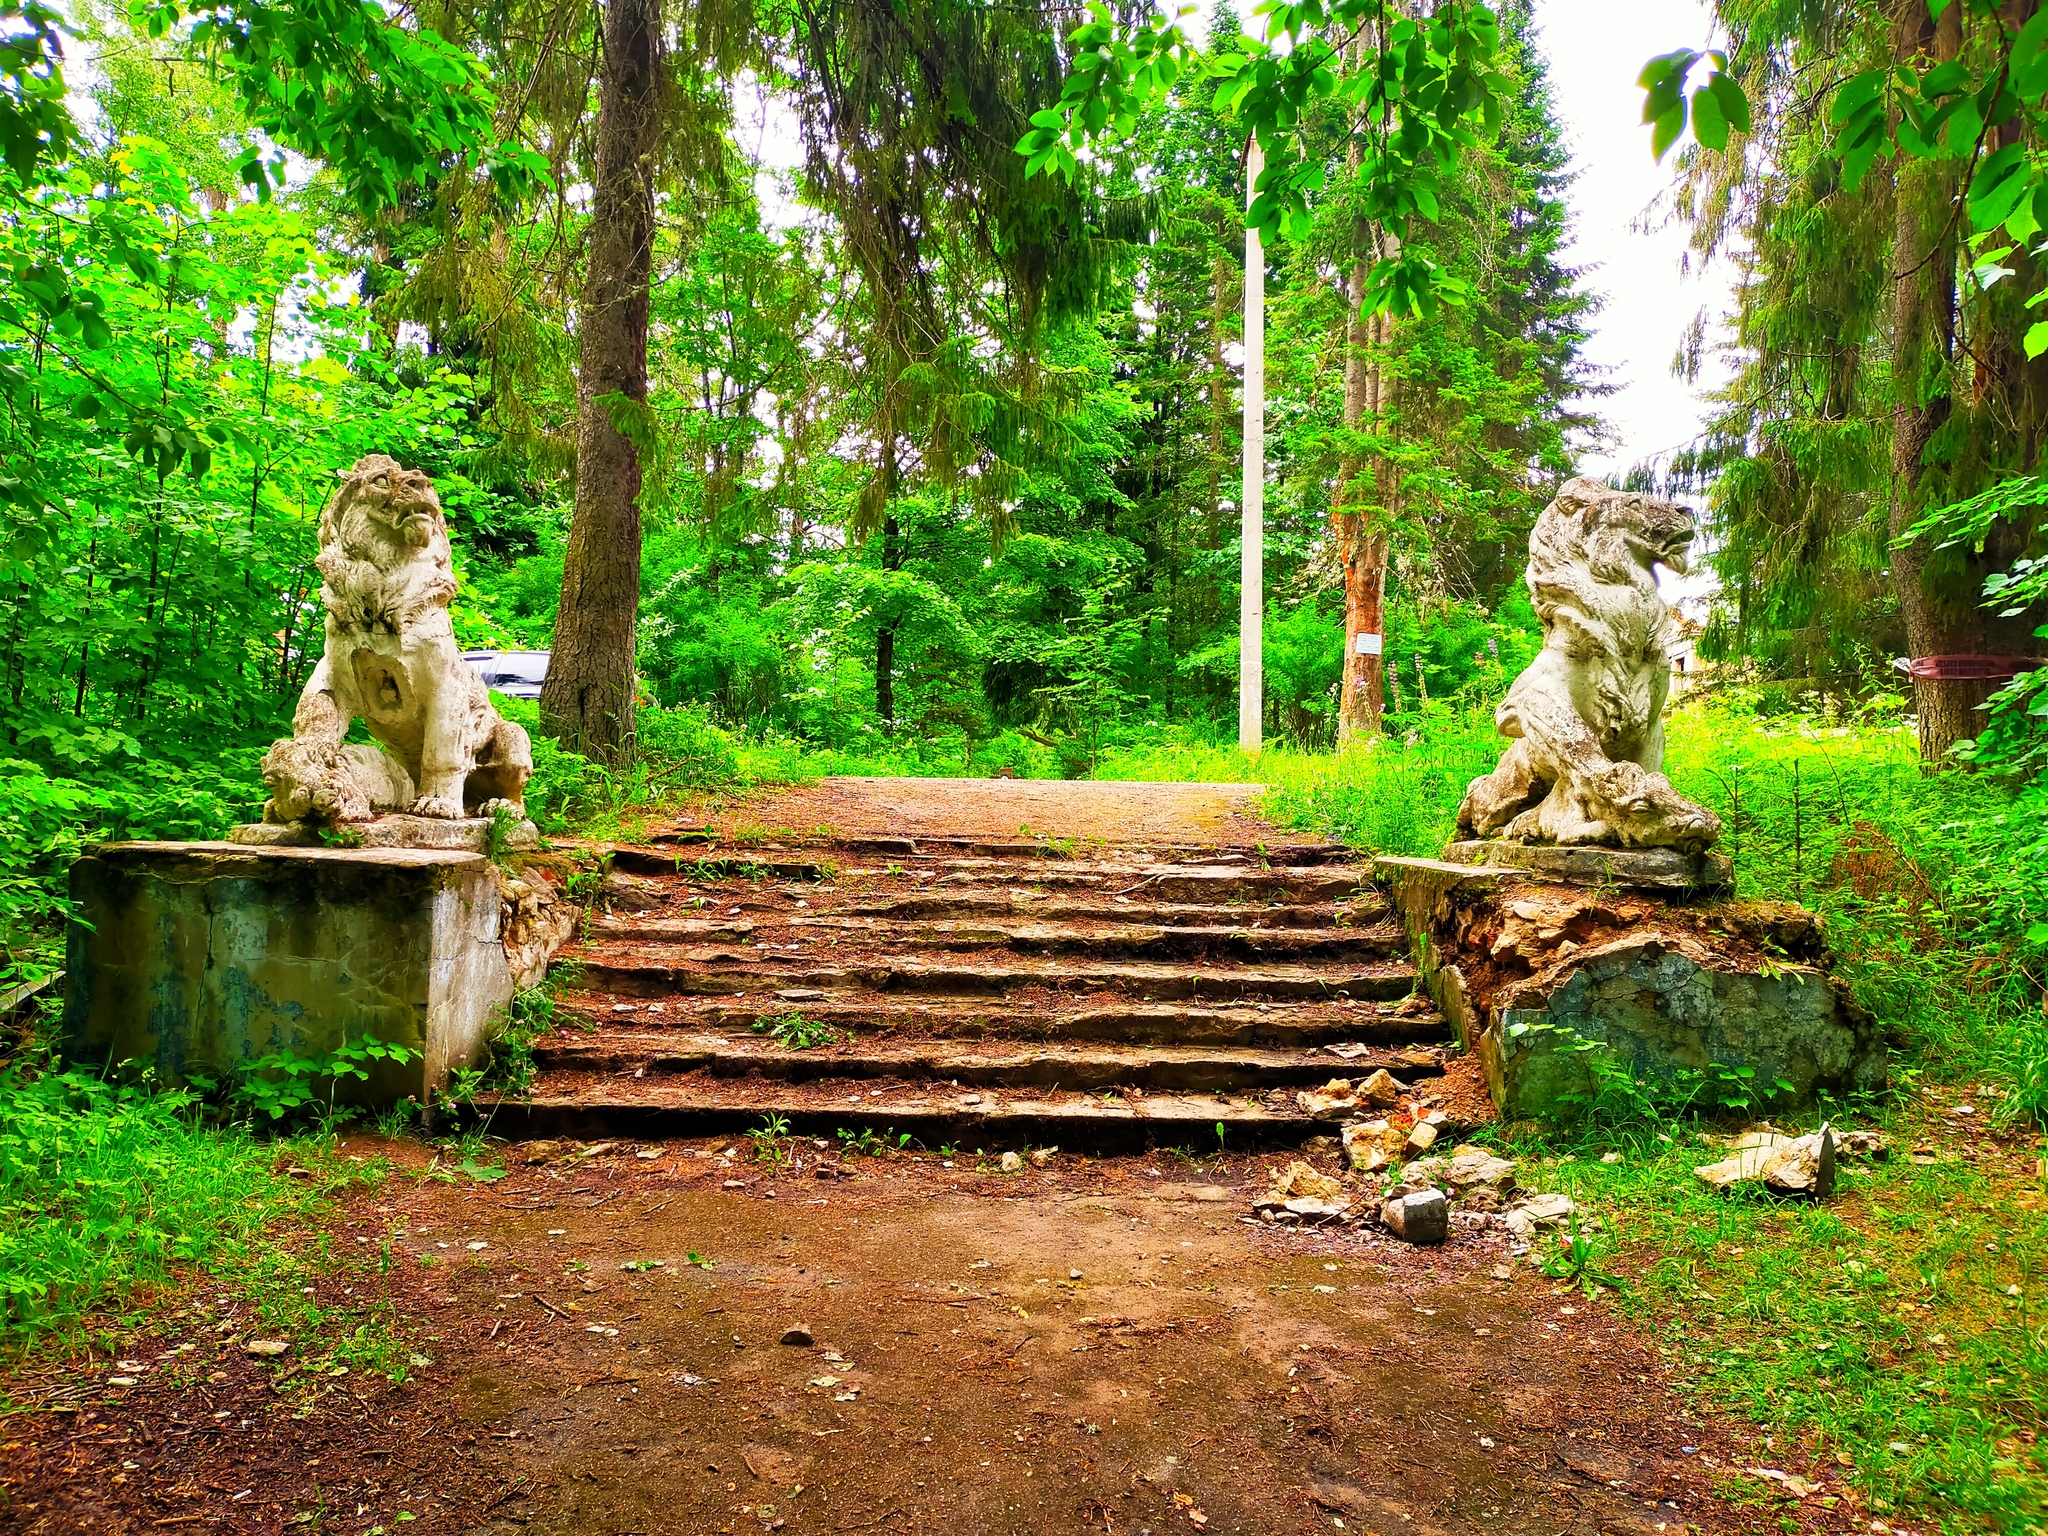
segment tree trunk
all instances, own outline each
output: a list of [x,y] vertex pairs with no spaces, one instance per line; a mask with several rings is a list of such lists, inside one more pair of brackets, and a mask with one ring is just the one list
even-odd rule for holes
[[[1375,736],[1381,731],[1384,707],[1384,599],[1389,542],[1383,525],[1368,529],[1361,501],[1368,466],[1364,456],[1348,443],[1341,457],[1332,510],[1333,536],[1345,576],[1345,634],[1343,678],[1337,725],[1338,746]],[[1354,259],[1347,320],[1343,426],[1351,434],[1378,423],[1388,403],[1388,385],[1377,350],[1387,338],[1388,318],[1362,314],[1362,301],[1373,260],[1374,240],[1368,220],[1354,219],[1353,236]]]
[[[876,710],[886,729],[892,729],[895,722],[894,684],[896,623],[892,621],[878,627],[876,639],[876,657],[875,680]],[[892,516],[885,516],[882,532],[882,563],[885,570],[901,570],[904,558],[901,531],[897,520]]]
[[1230,287],[1231,265],[1220,249],[1215,256],[1212,269],[1213,292],[1209,357],[1208,393],[1210,406],[1207,547],[1212,550],[1220,546],[1220,488],[1224,457],[1224,419],[1227,408],[1228,374],[1224,354],[1227,301]]
[[[1958,344],[1956,220],[1951,215],[1958,182],[1954,162],[1900,158],[1895,185],[1893,372],[1895,399],[1890,530],[1895,541],[1928,510],[1921,487],[1928,445],[1958,408],[1950,388]],[[1995,621],[1982,605],[1983,578],[2021,552],[2011,530],[2000,527],[1981,553],[1933,550],[1923,541],[1894,545],[1890,563],[1912,658],[2031,652],[2030,624]],[[1921,760],[1938,766],[1957,742],[1976,736],[1984,722],[1980,706],[2005,679],[1913,677]],[[1897,56],[1926,63],[1953,59],[1961,49],[1959,6],[1932,22],[1921,0],[1903,0],[1897,25]],[[1974,369],[1980,391],[2002,394],[2003,374],[2024,372],[2027,365],[2000,368],[1999,328],[1987,325],[1993,351]],[[2016,400],[1988,404],[2019,407],[2028,391],[2015,379]]]
[[894,682],[895,625],[882,625],[878,630],[876,640],[875,694],[877,714],[886,728],[893,728],[895,719]]
[[609,0],[603,16],[603,54],[587,272],[579,316],[580,344],[576,494],[550,666],[540,699],[541,727],[566,747],[607,762],[622,761],[632,750],[637,612],[640,586],[642,468],[637,448],[614,418],[644,415],[654,213],[652,164],[659,136],[658,65],[661,26],[658,0]]

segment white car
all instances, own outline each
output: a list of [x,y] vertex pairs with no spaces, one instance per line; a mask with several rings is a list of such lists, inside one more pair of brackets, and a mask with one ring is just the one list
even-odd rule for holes
[[512,698],[537,701],[548,671],[551,655],[549,651],[513,651],[475,650],[463,652],[464,658],[478,673],[487,686]]

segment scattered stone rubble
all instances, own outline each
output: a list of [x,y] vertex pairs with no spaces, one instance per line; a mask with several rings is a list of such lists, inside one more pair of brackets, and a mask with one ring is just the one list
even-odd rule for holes
[[[1318,1135],[1303,1146],[1305,1155],[1340,1155],[1343,1176],[1334,1177],[1301,1160],[1271,1171],[1271,1187],[1252,1203],[1258,1218],[1273,1225],[1376,1227],[1418,1246],[1443,1243],[1454,1229],[1504,1231],[1513,1251],[1526,1251],[1542,1230],[1577,1222],[1582,1231],[1598,1228],[1565,1194],[1524,1189],[1518,1180],[1516,1162],[1476,1145],[1460,1145],[1446,1155],[1435,1150],[1465,1129],[1441,1111],[1417,1102],[1409,1089],[1381,1070],[1358,1084],[1341,1078],[1296,1095],[1303,1109],[1321,1121],[1339,1120],[1338,1136]],[[1864,1130],[1837,1133],[1827,1124],[1811,1135],[1788,1135],[1765,1125],[1722,1142],[1730,1157],[1694,1170],[1701,1182],[1720,1190],[1751,1182],[1783,1195],[1820,1199],[1834,1191],[1837,1158],[1882,1161],[1890,1151],[1880,1134]]]
[[1275,1225],[1377,1226],[1405,1242],[1427,1246],[1447,1241],[1453,1227],[1505,1229],[1517,1244],[1526,1244],[1536,1228],[1566,1220],[1574,1208],[1567,1196],[1524,1192],[1516,1180],[1516,1163],[1476,1146],[1461,1146],[1448,1155],[1427,1155],[1461,1129],[1441,1111],[1416,1103],[1410,1090],[1382,1069],[1360,1083],[1338,1078],[1296,1097],[1304,1111],[1321,1120],[1343,1120],[1338,1138],[1317,1137],[1304,1150],[1340,1152],[1347,1179],[1332,1178],[1302,1160],[1272,1171],[1272,1186],[1253,1203],[1259,1218]]
[[1838,1134],[1825,1123],[1817,1132],[1797,1137],[1762,1127],[1745,1133],[1725,1143],[1732,1156],[1695,1169],[1695,1177],[1710,1188],[1722,1191],[1753,1183],[1780,1195],[1817,1199],[1827,1198],[1835,1187],[1838,1159],[1847,1158],[1873,1162],[1887,1159],[1890,1150],[1880,1133],[1864,1129]]

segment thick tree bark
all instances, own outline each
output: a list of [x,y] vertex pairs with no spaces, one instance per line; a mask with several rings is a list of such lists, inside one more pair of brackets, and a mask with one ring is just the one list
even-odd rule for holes
[[[875,689],[877,714],[887,729],[893,729],[896,717],[894,690],[896,623],[892,621],[878,627],[876,642]],[[885,517],[882,532],[882,563],[885,570],[901,570],[904,554],[900,527],[893,515]]]
[[[1958,356],[1956,162],[1901,158],[1895,186],[1893,354],[1894,422],[1890,530],[1895,541],[1939,499],[1921,492],[1928,445],[1958,409],[1994,418],[1973,431],[2014,430],[2028,468],[2039,450],[2041,369],[2020,356],[2011,336],[2014,317],[1986,315],[1977,326],[1972,399],[1959,404],[1952,393]],[[1983,580],[2024,552],[2024,531],[2001,524],[1994,528],[1982,551],[1932,549],[1923,541],[1894,546],[1891,569],[1912,657],[2024,655],[2034,651],[2033,618],[1996,618],[1982,603]],[[1922,763],[1938,765],[1957,742],[1977,736],[1985,720],[1980,707],[2005,679],[1914,677],[1913,682]],[[1938,22],[1930,20],[1923,0],[1902,0],[1896,34],[1899,58],[1924,64],[1955,58],[1960,48],[1960,7],[1950,7]]]
[[[1382,728],[1384,705],[1384,595],[1389,546],[1384,526],[1369,527],[1361,505],[1368,466],[1364,456],[1348,448],[1341,457],[1332,510],[1333,535],[1345,580],[1345,632],[1344,665],[1337,726],[1338,746],[1376,736]],[[1363,315],[1361,305],[1373,259],[1373,230],[1363,217],[1353,221],[1354,258],[1347,327],[1343,424],[1347,432],[1359,432],[1378,422],[1389,403],[1389,386],[1377,352],[1386,339],[1387,317]],[[1360,635],[1371,637],[1361,651]]]
[[647,397],[647,347],[654,220],[653,164],[659,136],[658,71],[661,21],[658,0],[609,0],[603,16],[603,54],[587,272],[580,314],[579,422],[575,501],[550,667],[540,700],[541,727],[565,746],[611,763],[632,751],[637,611],[640,585],[642,468],[638,451],[614,417],[643,411]]

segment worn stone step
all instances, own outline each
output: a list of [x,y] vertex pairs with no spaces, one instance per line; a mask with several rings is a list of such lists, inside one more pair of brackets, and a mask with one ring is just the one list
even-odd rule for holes
[[[866,945],[895,944],[947,951],[1005,949],[1018,953],[1118,956],[1228,956],[1249,960],[1270,957],[1382,958],[1407,951],[1407,934],[1395,925],[1304,928],[1237,926],[1157,926],[1122,924],[1087,927],[1061,922],[973,920],[914,922],[830,915],[783,916],[777,927],[795,935],[843,938]],[[607,918],[592,926],[595,937],[639,943],[672,943],[710,935],[743,936],[755,925],[692,918]]]
[[1213,903],[1240,900],[1311,902],[1339,901],[1371,888],[1371,870],[1366,866],[1263,868],[1247,865],[1171,865],[1075,864],[1023,869],[986,860],[948,860],[935,883],[938,887],[1032,885],[1048,888],[1086,888],[1111,898],[1118,895],[1175,901]]
[[714,852],[688,847],[665,849],[660,847],[622,846],[610,849],[613,868],[635,874],[672,875],[704,880],[755,879],[775,879],[814,882],[824,879],[825,871],[817,861],[793,859],[781,853],[734,851]]
[[[706,1075],[603,1078],[567,1071],[550,1074],[530,1099],[481,1099],[470,1112],[509,1139],[630,1137],[645,1140],[740,1134],[774,1122],[793,1135],[836,1139],[839,1129],[908,1135],[924,1151],[1056,1147],[1067,1153],[1114,1154],[1165,1146],[1214,1149],[1220,1129],[1225,1147],[1298,1143],[1331,1128],[1302,1114],[1285,1100],[1190,1093],[1103,1095],[1065,1091],[1020,1096],[924,1083],[885,1085],[847,1079],[792,1083],[760,1078],[716,1079]],[[773,1172],[757,1165],[745,1178]]]
[[1011,889],[996,893],[934,892],[851,904],[842,909],[848,915],[905,920],[920,919],[1024,918],[1043,921],[1136,923],[1164,927],[1256,924],[1270,928],[1304,928],[1330,925],[1339,915],[1348,924],[1367,924],[1387,916],[1392,908],[1373,891],[1341,908],[1328,904],[1211,904],[1138,901],[1128,897],[1103,900],[1080,900]]
[[1033,987],[1059,992],[1104,990],[1156,1001],[1236,998],[1301,999],[1346,997],[1382,1001],[1408,995],[1416,975],[1406,959],[1333,967],[1208,964],[1177,966],[1076,961],[1039,964],[997,961],[961,965],[907,958],[820,966],[805,955],[709,946],[677,949],[594,947],[577,955],[584,986],[625,996],[724,996],[811,988],[829,993],[919,993],[962,997],[997,996]]
[[1091,928],[1065,922],[971,920],[908,922],[852,917],[821,916],[788,918],[786,927],[881,939],[945,950],[1008,949],[1023,954],[1166,956],[1227,955],[1242,959],[1319,956],[1357,959],[1404,954],[1409,946],[1405,931],[1393,925],[1297,928],[1239,925],[1194,926],[1108,925]]
[[724,1033],[748,1032],[756,1019],[794,1012],[846,1032],[881,1037],[902,1032],[932,1038],[1097,1041],[1155,1044],[1324,1048],[1345,1041],[1376,1045],[1440,1043],[1454,1038],[1448,1022],[1418,995],[1395,1002],[1307,1002],[1219,1008],[1183,1004],[1101,1003],[1076,998],[974,999],[963,1002],[925,1001],[854,994],[854,1002],[813,989],[794,988],[749,999],[680,998],[619,1004],[606,995],[566,993],[557,1005],[563,1013],[600,1028],[626,1021],[638,1029],[708,1029]]
[[1404,1078],[1441,1075],[1441,1053],[1428,1047],[1372,1048],[1344,1063],[1322,1051],[1187,1046],[968,1044],[956,1040],[916,1041],[857,1039],[805,1049],[789,1049],[765,1033],[728,1036],[699,1031],[627,1030],[611,1028],[592,1034],[560,1030],[535,1042],[535,1061],[546,1071],[578,1071],[601,1075],[705,1072],[716,1077],[756,1076],[793,1082],[832,1078],[917,1080],[1010,1088],[1066,1088],[1087,1092],[1126,1087],[1181,1091],[1250,1093],[1320,1083],[1336,1075],[1364,1075],[1383,1066]]

